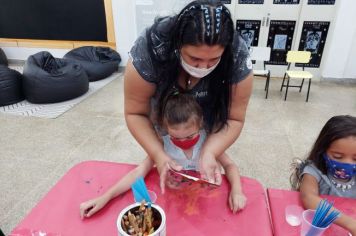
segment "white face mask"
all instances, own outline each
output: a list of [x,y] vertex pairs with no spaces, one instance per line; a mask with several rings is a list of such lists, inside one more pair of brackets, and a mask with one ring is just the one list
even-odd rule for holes
[[216,64],[209,68],[199,68],[192,66],[185,62],[181,55],[180,60],[181,58],[181,64],[184,70],[192,76],[196,78],[201,78],[206,76],[212,72],[218,65],[220,61],[220,58]]

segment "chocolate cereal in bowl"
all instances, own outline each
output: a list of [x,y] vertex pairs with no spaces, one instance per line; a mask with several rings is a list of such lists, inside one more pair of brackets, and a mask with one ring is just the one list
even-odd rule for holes
[[120,213],[117,220],[117,224],[118,232],[119,236],[127,236],[131,235],[140,236],[166,236],[166,217],[164,212],[162,208],[155,204],[147,204],[144,202],[132,204],[123,209]]

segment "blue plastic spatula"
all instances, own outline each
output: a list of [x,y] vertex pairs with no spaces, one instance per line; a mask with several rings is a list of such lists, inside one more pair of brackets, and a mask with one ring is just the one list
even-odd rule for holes
[[142,176],[138,178],[137,178],[135,182],[131,185],[132,193],[133,191],[134,198],[136,202],[140,202],[144,199],[147,203],[151,204],[152,202],[147,189],[146,185]]

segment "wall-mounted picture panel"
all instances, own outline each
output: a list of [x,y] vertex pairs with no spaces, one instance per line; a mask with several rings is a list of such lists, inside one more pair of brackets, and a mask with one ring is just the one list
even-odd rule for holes
[[218,2],[221,2],[223,4],[231,4],[231,0],[221,0]]
[[244,40],[245,40],[248,47],[249,48],[252,46],[258,46],[258,42],[259,36],[260,31],[261,21],[257,20],[237,20],[236,23],[236,29],[241,35]]
[[264,4],[264,0],[239,0],[238,3],[241,4]]
[[335,0],[308,0],[308,5],[333,5],[335,4]]
[[274,4],[299,4],[299,0],[274,0],[273,3]]
[[267,46],[271,48],[271,58],[268,64],[282,65],[286,65],[286,57],[287,51],[291,50],[292,41],[296,23],[297,22],[293,21],[272,20],[270,24],[269,32],[268,37]]
[[310,67],[314,67],[319,68],[321,60],[326,39],[330,23],[331,22],[309,21],[305,21],[303,24],[303,28],[298,50],[308,51],[312,52],[311,53],[312,58],[309,63],[304,66]]

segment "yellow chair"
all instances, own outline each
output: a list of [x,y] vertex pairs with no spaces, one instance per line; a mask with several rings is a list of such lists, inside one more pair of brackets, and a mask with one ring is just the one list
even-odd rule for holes
[[[286,60],[288,64],[287,71],[285,72],[283,80],[280,91],[282,91],[283,87],[286,87],[285,98],[284,100],[286,100],[288,92],[288,88],[291,87],[297,87],[299,88],[299,92],[301,92],[303,86],[304,80],[305,79],[309,79],[308,89],[307,93],[306,102],[308,102],[309,95],[311,83],[311,80],[313,76],[310,72],[306,71],[304,71],[304,64],[309,63],[309,62],[311,58],[311,52],[307,51],[288,51]],[[303,70],[289,70],[292,63],[299,63],[303,64],[302,69]],[[298,79],[302,79],[301,85],[297,86],[293,85],[289,85],[290,79],[293,78]],[[285,79],[287,79],[287,83],[285,86]]]

